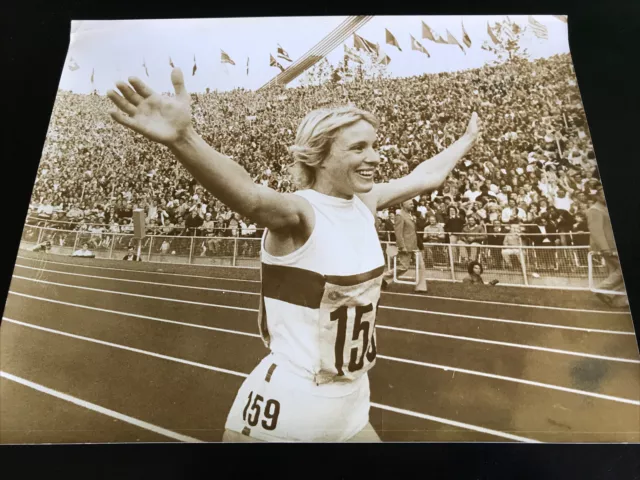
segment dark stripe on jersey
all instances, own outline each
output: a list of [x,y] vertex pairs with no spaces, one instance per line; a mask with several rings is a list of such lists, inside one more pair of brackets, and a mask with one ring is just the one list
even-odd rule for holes
[[341,286],[353,286],[380,277],[384,272],[384,265],[370,271],[359,274],[344,276],[324,276],[316,272],[295,267],[273,265],[262,263],[262,294],[266,297],[279,300],[296,305],[316,309],[320,307],[326,283]]
[[357,285],[376,278],[380,276],[384,273],[384,266],[381,266],[373,270],[364,273],[346,276],[334,276],[330,275],[325,277],[328,283],[335,285],[342,286],[352,286]]
[[245,426],[242,431],[242,434],[246,436],[250,436],[250,432],[251,432],[250,428],[249,428]]
[[275,363],[270,366],[270,367],[265,378],[266,383],[270,382],[270,381],[275,370],[277,366]]
[[323,275],[307,270],[294,267],[271,265],[262,263],[262,290],[265,297],[276,299],[295,305],[316,309],[320,307],[321,302],[324,292],[325,280]]

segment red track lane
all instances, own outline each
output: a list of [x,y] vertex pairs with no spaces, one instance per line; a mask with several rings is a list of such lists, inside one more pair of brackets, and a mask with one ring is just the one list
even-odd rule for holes
[[[174,431],[206,441],[218,441],[229,408],[242,378],[10,323],[4,323],[0,337],[3,371]],[[433,314],[380,309],[378,324],[466,338],[451,338],[378,328],[380,355],[524,379],[638,401],[640,397],[640,365],[529,349],[526,345],[639,360],[635,336],[578,331]],[[636,405],[510,381],[398,362],[380,358],[371,375],[373,402],[543,441],[639,441],[637,420],[640,408]],[[257,337],[183,325],[187,323],[257,334],[255,312],[101,292],[14,278],[11,291],[65,302],[156,317],[181,323],[167,323],[53,303],[11,294],[3,316],[38,326],[248,374],[267,351]],[[259,283],[172,275],[186,270],[163,265],[162,273],[94,268],[106,264],[95,260],[89,268],[20,259],[19,264],[59,271],[47,272],[17,267],[13,275],[59,283],[150,296],[255,309],[259,298],[255,295],[159,285],[150,282],[258,293]],[[384,294],[382,305],[539,323],[632,332],[633,325],[628,315],[534,309]],[[498,436],[373,408],[370,419],[384,441],[506,441]],[[13,417],[11,433],[2,435],[1,443],[53,441],[54,435],[45,427],[39,435],[26,420],[22,399],[28,387],[3,388],[11,381],[2,379],[3,417]],[[109,429],[96,428],[96,441],[134,441],[139,428],[108,419]],[[61,441],[66,441],[87,422],[76,405],[66,413],[73,428],[60,433]],[[49,404],[41,392],[34,392],[32,419],[45,418],[49,405],[64,402],[53,397]],[[216,268],[215,277],[235,272],[250,280],[250,271]],[[474,342],[473,338],[521,344],[526,348]],[[74,275],[68,273],[137,280],[133,282]],[[78,433],[78,438],[90,438],[90,434]]]

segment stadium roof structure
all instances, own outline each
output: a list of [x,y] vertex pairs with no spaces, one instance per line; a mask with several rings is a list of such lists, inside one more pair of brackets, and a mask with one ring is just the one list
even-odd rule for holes
[[323,58],[341,44],[354,33],[373,18],[373,16],[349,16],[349,17],[301,57],[294,62],[282,72],[258,89],[258,91],[268,88],[275,85],[286,85],[299,76]]

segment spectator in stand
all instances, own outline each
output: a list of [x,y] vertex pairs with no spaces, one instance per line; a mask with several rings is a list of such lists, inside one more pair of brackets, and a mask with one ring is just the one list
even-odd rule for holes
[[411,257],[414,251],[418,250],[417,243],[416,227],[415,218],[412,214],[413,204],[413,200],[407,200],[402,204],[402,208],[399,214],[395,218],[395,225],[394,225],[397,248],[398,248],[397,263],[397,275],[399,276],[408,271],[410,267]]
[[134,252],[134,248],[133,246],[129,246],[128,248],[128,252],[123,258],[124,261],[141,261],[141,258]]
[[211,255],[215,251],[215,239],[213,238],[215,234],[215,222],[213,221],[211,212],[207,212],[205,215],[205,219],[202,225],[202,230],[205,237],[208,237],[206,241],[206,246]]
[[395,213],[391,212],[390,211],[384,223],[384,229],[388,238],[389,242],[395,243],[396,240],[395,235]]
[[464,219],[459,216],[458,210],[455,206],[451,206],[448,208],[448,212],[444,227],[444,231],[448,234],[447,237],[448,243],[452,244],[454,245],[458,243],[459,236],[463,229],[465,223]]
[[556,265],[556,258],[555,251],[552,247],[560,245],[560,241],[555,223],[549,221],[549,214],[544,214],[539,217],[537,225],[532,226],[528,229],[531,234],[529,238],[535,247],[551,247],[549,248],[540,248],[535,250],[536,264],[539,268],[546,269],[553,269]]
[[[588,247],[590,243],[589,229],[586,215],[579,212],[574,217],[574,222],[570,230],[572,246],[580,247]],[[584,248],[578,248],[576,251],[576,259],[578,266],[582,267],[587,266],[588,251]]]
[[185,228],[184,235],[191,236],[200,236],[200,227],[203,225],[204,221],[198,210],[199,209],[192,209],[190,213],[185,220]]
[[508,206],[502,210],[501,221],[506,224],[509,223],[514,223],[518,221],[522,222],[526,221],[526,215],[525,211],[521,208],[517,207],[515,198],[508,199]]
[[[468,216],[466,225],[462,228],[462,234],[458,242],[459,245],[481,245],[486,239],[486,233],[483,225],[478,223],[475,216]],[[466,247],[461,247],[460,251],[463,263],[466,263],[469,257],[468,256]],[[478,253],[478,247],[471,247],[470,250],[471,260],[476,261]]]
[[95,254],[91,251],[89,250],[89,246],[86,242],[82,244],[82,248],[78,250],[77,250],[71,255],[74,257],[85,257],[94,258]]
[[490,268],[502,268],[502,247],[504,242],[506,231],[499,219],[496,219],[488,229],[487,244],[490,248],[487,249],[487,258]]
[[509,233],[505,236],[503,241],[502,258],[507,269],[513,269],[512,258],[516,258],[520,262],[520,255],[522,251],[522,240],[520,234],[521,226],[517,223],[515,223],[510,225]]
[[232,237],[238,237],[239,235],[239,215],[237,214],[233,214],[233,215],[230,219],[228,225],[229,232]]
[[[588,223],[591,241],[591,250],[601,255],[605,262],[608,270],[609,276],[595,287],[599,290],[608,291],[624,292],[624,281],[615,243],[611,222],[607,208],[603,190],[600,187],[594,197],[594,203],[588,211]],[[628,308],[629,304],[628,299],[625,295],[618,295],[597,293],[596,294],[601,301],[609,306],[617,308]]]
[[[418,250],[415,217],[412,213],[414,206],[413,200],[408,200],[403,203],[400,211],[395,218],[395,230],[396,244],[398,249],[397,260],[397,277],[409,270],[412,256]],[[418,277],[414,292],[426,291],[426,284],[424,281],[424,259],[418,258]],[[390,277],[390,273],[386,273],[386,278]]]
[[[425,243],[433,244],[434,243],[443,243],[445,240],[445,234],[443,226],[437,223],[437,218],[432,214],[428,219],[428,225],[423,230],[423,239]],[[432,245],[423,246],[425,253],[425,263],[427,267],[432,267],[435,259],[442,259],[443,257],[442,247]]]

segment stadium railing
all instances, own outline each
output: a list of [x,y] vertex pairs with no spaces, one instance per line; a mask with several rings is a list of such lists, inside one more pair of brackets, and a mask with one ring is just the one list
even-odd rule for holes
[[[486,283],[495,279],[502,285],[512,285],[532,287],[583,290],[589,290],[609,274],[603,259],[589,251],[589,246],[495,246],[479,244],[466,245],[439,243],[424,243],[424,248],[420,255],[412,254],[411,269],[397,280],[401,282],[415,283],[416,261],[424,261],[425,279],[458,282],[468,275],[468,261],[478,260],[483,267],[483,278]],[[171,236],[156,235],[145,237],[140,244],[141,259],[148,262],[248,267],[259,268],[260,262],[261,238],[230,237]],[[80,232],[25,225],[21,239],[21,248],[30,249],[45,241],[52,241],[51,253],[70,256],[86,242],[97,258],[120,259],[126,256],[129,246],[137,253],[138,241],[130,234]],[[394,259],[397,249],[394,242],[381,241],[388,270],[394,269]]]
[[242,237],[167,236],[161,235],[146,236],[139,244],[132,234],[114,233],[108,232],[97,234],[85,231],[73,231],[25,225],[21,239],[21,248],[29,249],[46,241],[51,241],[51,253],[63,255],[71,255],[86,243],[97,259],[122,259],[127,255],[129,247],[133,247],[136,255],[140,246],[141,261],[168,263],[260,267],[260,238]]
[[[590,274],[588,246],[545,246],[541,247],[529,246],[496,246],[477,244],[464,245],[441,243],[425,243],[421,255],[412,255],[412,268],[399,279],[404,283],[415,283],[416,277],[413,272],[417,272],[416,259],[425,263],[424,273],[427,280],[434,280],[460,282],[468,275],[468,263],[473,260],[479,261],[483,268],[482,276],[485,283],[496,279],[502,285],[575,290],[589,290],[594,278],[605,278],[607,274],[604,262],[600,259],[593,261]],[[386,262],[389,268],[394,268],[395,263],[393,259],[396,250],[394,242],[382,242]]]

